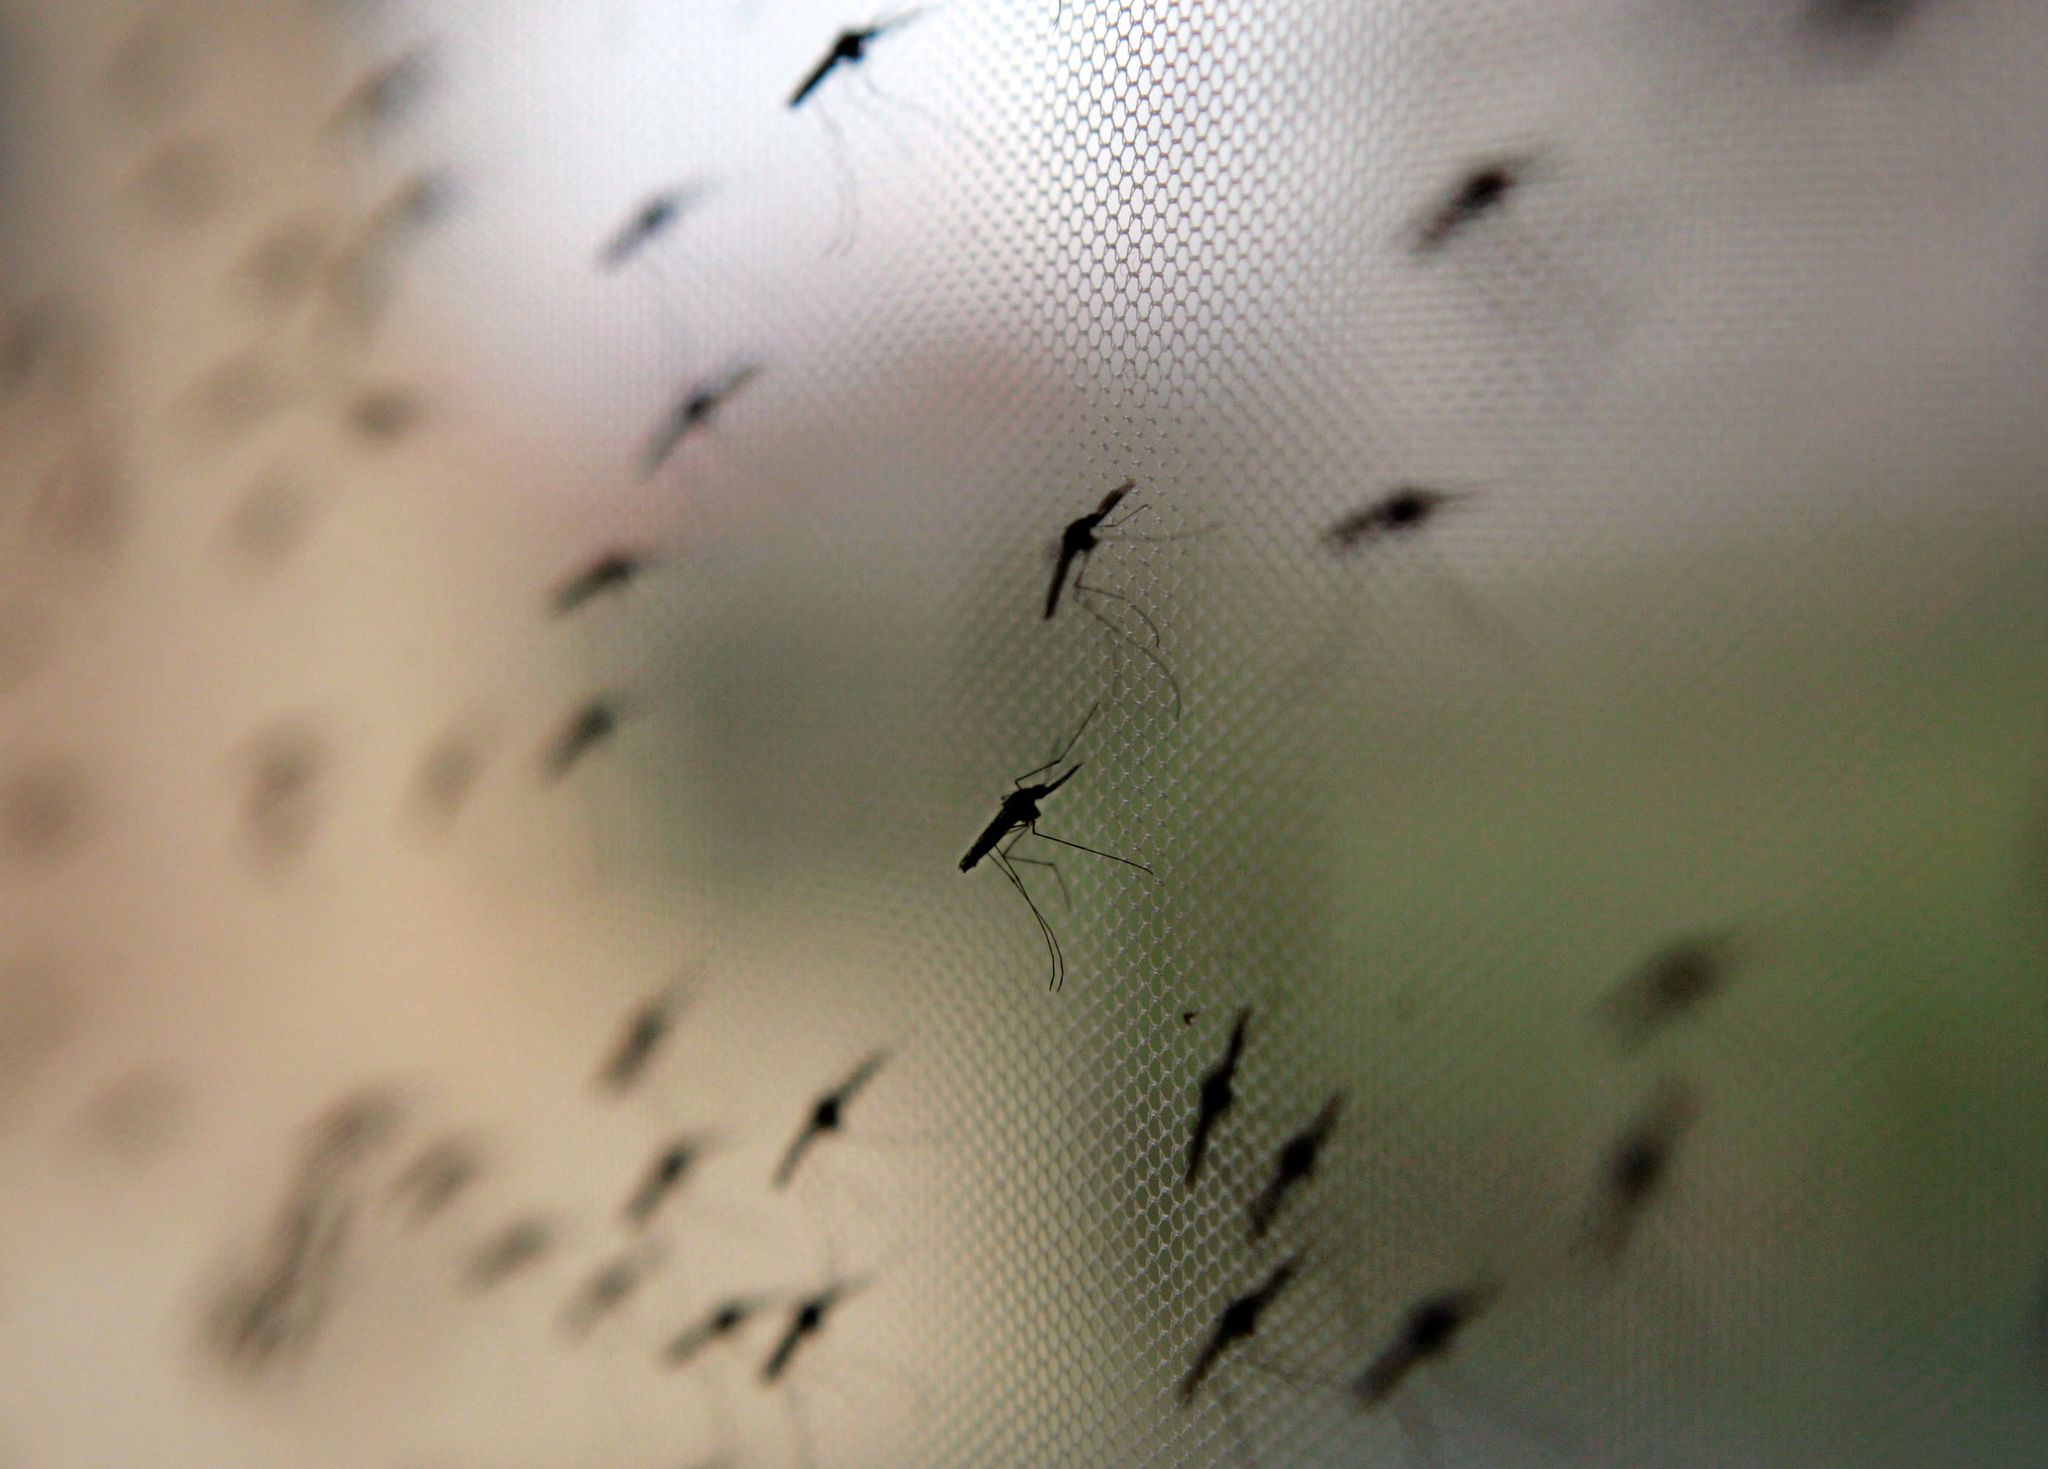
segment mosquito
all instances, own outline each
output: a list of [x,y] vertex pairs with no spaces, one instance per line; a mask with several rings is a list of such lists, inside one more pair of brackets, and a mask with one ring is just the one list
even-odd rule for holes
[[389,1189],[394,1198],[409,1201],[409,1221],[414,1224],[423,1222],[446,1207],[482,1173],[483,1163],[474,1145],[465,1139],[449,1138],[429,1145],[401,1170]]
[[[868,58],[869,48],[883,36],[901,30],[919,17],[927,7],[915,6],[871,25],[842,31],[790,95],[786,105],[794,112],[811,103],[810,110],[828,131],[840,182],[840,223],[831,251],[850,249],[857,223],[853,174],[846,154],[844,133],[818,99],[823,85],[837,72],[850,72]],[[940,119],[923,108],[899,98],[891,100],[937,127],[945,128]],[[864,68],[859,74],[872,96],[881,97]]]
[[784,1153],[773,1175],[774,1188],[785,1188],[792,1179],[799,1164],[811,1146],[826,1135],[843,1130],[845,1110],[872,1080],[889,1058],[887,1051],[876,1051],[866,1056],[840,1084],[816,1100],[804,1122]]
[[1467,493],[1445,491],[1418,484],[1402,484],[1373,502],[1340,518],[1324,534],[1324,542],[1333,552],[1344,553],[1376,541],[1410,533],[1423,527],[1445,508],[1471,497]]
[[1244,1050],[1251,1011],[1246,1007],[1237,1013],[1225,1053],[1220,1062],[1204,1075],[1199,1087],[1197,1113],[1190,1141],[1184,1181],[1189,1187],[1194,1185],[1202,1169],[1213,1130],[1235,1102],[1234,1079]]
[[1533,161],[1524,155],[1487,160],[1469,168],[1452,191],[1430,212],[1417,230],[1414,248],[1418,254],[1433,254],[1488,213],[1503,207],[1521,184]]
[[708,428],[724,405],[763,370],[758,364],[743,363],[719,377],[693,387],[650,436],[641,454],[640,467],[643,478],[650,477],[663,467],[685,438],[694,432]]
[[555,1231],[545,1219],[531,1215],[515,1220],[478,1248],[472,1255],[465,1273],[465,1284],[477,1293],[489,1290],[538,1260],[553,1246]]
[[1334,1131],[1344,1098],[1342,1092],[1332,1095],[1309,1125],[1286,1140],[1278,1153],[1273,1174],[1262,1192],[1254,1199],[1249,1212],[1250,1237],[1255,1241],[1262,1239],[1269,1230],[1295,1188],[1313,1178],[1321,1152]]
[[1587,1241],[1611,1262],[1626,1250],[1645,1210],[1667,1182],[1673,1155],[1696,1118],[1697,1104],[1690,1090],[1677,1080],[1664,1081],[1608,1151],[1602,1165]]
[[838,1281],[798,1302],[782,1334],[759,1372],[763,1384],[773,1385],[785,1375],[796,1353],[805,1341],[821,1334],[831,1313],[855,1287],[851,1282]]
[[640,1183],[626,1201],[623,1212],[626,1219],[633,1227],[644,1229],[649,1225],[663,1202],[685,1179],[701,1156],[702,1145],[699,1140],[684,1138],[674,1140],[665,1146],[650,1163]]
[[1611,990],[1597,1008],[1625,1050],[1636,1050],[1713,999],[1725,987],[1733,953],[1729,934],[1720,932],[1682,937],[1660,947]]
[[673,226],[708,195],[711,186],[703,179],[692,179],[679,185],[659,192],[646,199],[608,239],[600,251],[597,262],[606,272],[616,272],[661,234]]
[[673,983],[645,1000],[630,1014],[609,1058],[597,1074],[597,1085],[616,1094],[630,1090],[644,1072],[658,1049],[671,1033],[676,1019],[686,1000],[686,993]]
[[1026,785],[1028,780],[1062,764],[1097,712],[1099,704],[1092,707],[1072,737],[1050,761],[1013,779],[1013,791],[1004,796],[999,809],[958,864],[961,873],[967,873],[986,857],[995,864],[1027,904],[1046,944],[1051,965],[1050,990],[1057,991],[1063,987],[1066,963],[1056,936],[1032,899],[1013,863],[1051,867],[1058,879],[1057,868],[1048,860],[1012,857],[1011,849],[1025,834],[1105,858],[1156,877],[1151,866],[1042,832],[1037,827],[1042,802],[1080,771],[1084,762],[1077,762],[1051,781]]
[[582,705],[548,745],[543,758],[544,771],[550,780],[559,780],[595,748],[616,734],[622,715],[620,704],[610,696],[598,696]]
[[1465,1330],[1495,1301],[1496,1287],[1483,1283],[1445,1290],[1425,1297],[1411,1307],[1393,1340],[1367,1364],[1351,1387],[1360,1406],[1369,1410],[1387,1403],[1416,1368],[1447,1356]]
[[1297,1254],[1278,1265],[1261,1285],[1227,1304],[1178,1389],[1179,1400],[1185,1405],[1191,1403],[1202,1385],[1229,1349],[1254,1337],[1264,1313],[1299,1273],[1304,1263],[1304,1256]]
[[561,1318],[564,1329],[579,1338],[587,1335],[604,1319],[619,1308],[640,1286],[649,1274],[662,1261],[659,1251],[643,1250],[624,1255],[603,1266],[590,1277],[582,1289],[565,1306]]
[[348,128],[367,131],[395,123],[414,110],[430,90],[438,71],[435,43],[423,42],[367,72],[346,91],[329,116],[328,127],[331,132]]
[[[1118,531],[1152,509],[1147,503],[1136,504],[1119,518],[1111,518],[1136,486],[1135,480],[1126,480],[1106,493],[1095,510],[1067,523],[1057,545],[1054,571],[1045,602],[1044,620],[1053,620],[1071,573],[1074,599],[1113,636],[1122,638],[1157,667],[1173,691],[1175,719],[1183,712],[1180,686],[1158,650],[1162,640],[1158,625],[1133,599],[1086,581],[1087,565],[1108,532]],[[1146,627],[1149,644],[1112,620],[1095,604],[1094,598],[1104,598],[1127,607]],[[1206,533],[1206,529],[1177,535],[1141,535],[1124,532],[1115,536],[1117,541],[1134,542],[1170,541]]]
[[615,550],[604,553],[558,587],[551,600],[555,615],[564,616],[578,610],[601,595],[623,589],[651,566],[649,557],[631,551]]
[[713,1343],[733,1337],[765,1308],[765,1303],[752,1298],[734,1297],[719,1304],[700,1321],[686,1328],[669,1341],[662,1354],[664,1362],[671,1367],[679,1368],[686,1365]]

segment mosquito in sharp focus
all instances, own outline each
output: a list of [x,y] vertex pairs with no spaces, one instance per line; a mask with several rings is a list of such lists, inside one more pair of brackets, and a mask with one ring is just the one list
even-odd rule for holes
[[[1182,699],[1178,683],[1159,650],[1162,639],[1158,625],[1133,599],[1085,580],[1090,559],[1106,538],[1121,542],[1149,542],[1177,540],[1206,533],[1206,529],[1178,534],[1140,535],[1120,529],[1151,510],[1150,504],[1136,503],[1118,518],[1112,518],[1136,487],[1135,480],[1126,480],[1107,492],[1094,511],[1073,519],[1064,528],[1055,551],[1055,565],[1045,604],[1044,619],[1054,619],[1063,594],[1071,582],[1075,601],[1113,636],[1122,638],[1152,663],[1166,679],[1173,693],[1175,718],[1181,715]],[[1100,597],[1126,606],[1145,626],[1150,644],[1110,619],[1095,602]]]
[[1010,850],[1026,834],[1114,861],[1153,876],[1153,869],[1146,864],[1041,832],[1037,826],[1042,802],[1078,773],[1084,762],[1077,762],[1050,781],[1027,785],[1031,778],[1062,765],[1096,713],[1099,705],[1092,707],[1072,737],[1051,760],[1013,779],[1013,789],[959,863],[960,872],[968,873],[986,857],[994,863],[1027,904],[1046,944],[1051,965],[1050,989],[1057,991],[1064,985],[1065,962],[1057,937],[1034,903],[1013,863],[1050,867],[1058,880],[1058,870],[1049,860],[1013,857]]

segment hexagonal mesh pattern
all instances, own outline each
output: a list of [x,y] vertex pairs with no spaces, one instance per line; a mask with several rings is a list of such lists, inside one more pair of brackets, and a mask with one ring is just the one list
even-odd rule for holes
[[[801,3],[109,4],[61,17],[10,6],[9,277],[0,696],[22,734],[0,777],[0,842],[21,932],[0,987],[0,1114],[17,1174],[1,1377],[37,1387],[0,1411],[26,1462],[439,1464],[1092,1466],[2038,1464],[2045,1451],[2038,1254],[2048,1237],[2039,816],[2043,534],[2048,17],[2030,4],[1631,0],[954,0],[881,18]],[[1043,830],[961,872],[962,855],[1013,790],[1040,783]],[[630,1086],[591,1077],[655,994],[679,996]],[[778,1187],[792,1127],[871,1054],[874,1073]],[[638,548],[638,580],[565,612],[564,577],[616,545]],[[388,1092],[348,1148],[305,1154],[307,1120]],[[1198,1102],[1243,1015],[1242,1050],[1194,1171]],[[654,470],[638,460],[680,398],[722,382]],[[873,25],[797,106],[790,97],[845,25]],[[645,1179],[679,1138],[697,1147],[673,1197]],[[603,246],[665,189],[671,203],[610,266]],[[745,1319],[685,1354],[684,1330],[734,1301]],[[1099,541],[1059,560],[1062,531],[1102,506]]]

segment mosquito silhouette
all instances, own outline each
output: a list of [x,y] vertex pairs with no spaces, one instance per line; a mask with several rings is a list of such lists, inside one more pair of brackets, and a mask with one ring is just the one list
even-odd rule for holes
[[599,252],[598,263],[607,273],[619,270],[657,237],[673,226],[708,195],[710,186],[703,180],[693,179],[650,196],[641,203],[606,241]]
[[1450,504],[1469,498],[1468,494],[1441,490],[1421,485],[1405,484],[1396,487],[1383,497],[1341,518],[1324,532],[1324,541],[1333,552],[1346,552],[1368,543],[1419,529]]
[[1234,1078],[1244,1050],[1251,1011],[1247,1007],[1237,1013],[1224,1058],[1205,1075],[1200,1083],[1197,1115],[1190,1141],[1184,1182],[1191,1187],[1200,1175],[1213,1129],[1235,1102]]
[[1489,160],[1467,170],[1454,189],[1432,210],[1417,231],[1414,248],[1418,254],[1434,253],[1489,212],[1501,208],[1520,185],[1533,160],[1524,156]]
[[663,467],[685,439],[694,433],[707,430],[726,403],[763,371],[758,363],[742,363],[715,379],[693,386],[684,398],[666,415],[645,443],[640,460],[642,478],[651,477]]
[[1270,1229],[1294,1190],[1314,1177],[1322,1150],[1334,1132],[1344,1099],[1340,1091],[1330,1097],[1316,1117],[1304,1128],[1285,1140],[1276,1158],[1273,1172],[1266,1186],[1253,1201],[1249,1213],[1250,1238],[1254,1241],[1261,1240]]
[[985,858],[993,862],[1025,901],[1046,945],[1051,965],[1050,989],[1057,992],[1064,984],[1065,960],[1056,935],[1033,901],[1014,865],[1020,863],[1051,868],[1066,892],[1056,867],[1049,860],[1013,857],[1010,850],[1026,834],[1114,861],[1154,876],[1153,869],[1145,864],[1042,832],[1037,827],[1042,802],[1074,776],[1083,766],[1079,761],[1051,780],[1027,785],[1031,778],[1062,765],[1099,709],[1094,704],[1074,734],[1051,760],[1013,779],[1013,789],[959,863],[960,872],[968,873]]
[[[1178,683],[1159,651],[1162,636],[1155,621],[1133,599],[1085,580],[1088,563],[1109,532],[1119,532],[1112,539],[1127,542],[1171,541],[1205,533],[1208,528],[1176,535],[1138,535],[1120,530],[1151,509],[1148,503],[1137,503],[1119,518],[1111,518],[1136,487],[1136,480],[1126,480],[1106,493],[1096,509],[1067,523],[1057,545],[1055,566],[1045,603],[1044,620],[1054,619],[1071,574],[1074,600],[1113,636],[1122,638],[1157,667],[1173,691],[1175,718],[1179,718],[1183,703]],[[1123,604],[1146,626],[1149,644],[1113,621],[1095,604],[1096,597]]]
[[1362,1407],[1373,1409],[1388,1401],[1414,1370],[1427,1362],[1445,1357],[1451,1350],[1462,1332],[1491,1304],[1498,1291],[1487,1283],[1441,1291],[1413,1304],[1394,1338],[1366,1365],[1353,1384],[1352,1391]]
[[1297,1254],[1278,1265],[1263,1283],[1251,1291],[1230,1301],[1219,1317],[1197,1358],[1180,1384],[1178,1394],[1182,1404],[1190,1403],[1204,1382],[1230,1348],[1255,1336],[1262,1316],[1302,1269],[1304,1257]]
[[848,69],[864,60],[869,46],[878,39],[909,24],[919,16],[923,7],[915,7],[897,15],[865,27],[845,29],[837,36],[824,55],[798,85],[786,103],[790,110],[798,109],[813,96],[832,74],[843,67]]
[[889,1059],[887,1051],[876,1051],[865,1057],[839,1085],[816,1100],[797,1134],[786,1149],[773,1177],[774,1186],[779,1189],[787,1186],[809,1148],[823,1136],[843,1130],[845,1110]]

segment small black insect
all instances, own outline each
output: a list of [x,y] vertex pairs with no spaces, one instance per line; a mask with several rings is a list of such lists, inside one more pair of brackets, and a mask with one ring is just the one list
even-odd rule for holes
[[758,364],[741,364],[717,379],[692,388],[650,437],[642,453],[640,467],[643,477],[651,476],[662,467],[689,434],[708,427],[722,407],[762,370]]
[[671,984],[641,1003],[629,1016],[609,1059],[597,1074],[597,1085],[616,1094],[630,1090],[644,1072],[656,1052],[672,1031],[676,1018],[687,1001],[687,994],[679,985]]
[[599,252],[598,263],[605,271],[617,271],[655,238],[670,228],[709,193],[709,185],[701,180],[693,180],[658,193],[647,199],[607,241]]
[[430,42],[423,42],[370,70],[346,91],[330,115],[328,126],[332,131],[350,127],[365,130],[392,125],[414,111],[430,90],[438,69],[436,47]]
[[1418,1366],[1446,1355],[1469,1325],[1490,1306],[1498,1291],[1489,1284],[1478,1284],[1432,1294],[1411,1307],[1396,1337],[1367,1364],[1353,1384],[1352,1391],[1362,1407],[1372,1410],[1386,1402]]
[[1237,1014],[1224,1056],[1218,1064],[1205,1074],[1199,1086],[1198,1109],[1190,1142],[1184,1180],[1190,1187],[1196,1182],[1203,1165],[1212,1131],[1235,1101],[1234,1079],[1246,1042],[1250,1011],[1247,1007]]
[[1607,1153],[1600,1173],[1587,1240],[1609,1262],[1623,1254],[1647,1207],[1667,1181],[1674,1152],[1695,1119],[1698,1108],[1689,1089],[1678,1081],[1663,1081]]
[[1404,484],[1397,487],[1380,499],[1341,518],[1324,533],[1324,542],[1334,552],[1347,552],[1367,543],[1417,530],[1427,523],[1441,510],[1466,496],[1418,485]]
[[795,1354],[804,1341],[821,1333],[830,1314],[853,1288],[848,1282],[837,1282],[798,1302],[782,1335],[762,1365],[760,1377],[764,1384],[774,1384],[786,1373]]
[[615,697],[601,694],[582,705],[549,744],[543,755],[544,772],[549,780],[559,780],[594,749],[616,734],[622,715],[621,705]]
[[754,1299],[735,1297],[722,1302],[701,1320],[673,1337],[663,1351],[663,1360],[671,1367],[684,1367],[715,1341],[724,1340],[736,1334],[762,1310],[764,1303]]
[[1046,944],[1052,968],[1049,988],[1056,991],[1063,986],[1065,971],[1064,957],[1054,933],[1032,899],[1012,864],[1023,863],[1058,869],[1046,860],[1012,857],[1011,848],[1027,833],[1053,843],[1103,857],[1154,876],[1152,868],[1144,864],[1042,832],[1037,827],[1041,803],[1080,771],[1083,762],[1078,762],[1051,781],[1027,785],[1028,780],[1062,764],[1100,707],[1094,705],[1065,746],[1048,762],[1013,779],[1014,790],[1004,797],[999,809],[958,864],[960,872],[968,873],[986,857],[994,863],[1026,902]]
[[639,1185],[626,1201],[623,1212],[627,1221],[635,1227],[646,1228],[668,1195],[681,1184],[700,1156],[701,1143],[687,1139],[677,1139],[664,1146],[650,1163]]
[[1297,1254],[1278,1265],[1261,1285],[1227,1304],[1192,1366],[1179,1385],[1178,1396],[1183,1404],[1191,1403],[1203,1383],[1230,1348],[1253,1337],[1256,1333],[1262,1316],[1302,1269],[1304,1257]]
[[863,28],[843,30],[835,39],[822,58],[799,84],[788,100],[787,106],[793,110],[803,105],[822,85],[833,72],[843,66],[849,68],[865,59],[868,47],[882,36],[908,25],[921,13],[922,7],[916,7]]
[[1344,1098],[1342,1092],[1331,1095],[1313,1122],[1284,1142],[1277,1156],[1273,1174],[1266,1186],[1254,1200],[1249,1211],[1250,1236],[1255,1241],[1264,1237],[1295,1188],[1314,1176],[1321,1151],[1333,1133]]
[[[1045,603],[1044,620],[1053,620],[1071,573],[1074,600],[1112,635],[1122,639],[1156,666],[1173,692],[1176,720],[1183,706],[1178,682],[1158,650],[1162,639],[1157,623],[1132,599],[1085,580],[1089,560],[1111,531],[1119,542],[1152,542],[1184,539],[1184,535],[1137,535],[1121,529],[1152,508],[1140,502],[1116,520],[1111,517],[1136,486],[1135,480],[1127,480],[1107,492],[1094,511],[1070,521],[1063,530],[1055,552],[1055,566]],[[1096,602],[1102,598],[1122,605],[1145,625],[1146,640],[1111,619]],[[1185,535],[1200,535],[1206,531],[1193,531]]]
[[1416,234],[1416,253],[1433,253],[1488,213],[1503,206],[1522,181],[1531,163],[1525,156],[1488,160],[1469,169],[1449,196],[1431,212]]
[[624,588],[651,564],[646,557],[628,551],[611,551],[600,556],[583,570],[561,584],[552,597],[553,610],[558,617],[575,611],[602,594]]
[[446,1207],[482,1173],[482,1160],[473,1143],[462,1138],[448,1138],[429,1145],[401,1170],[390,1186],[393,1198],[409,1203],[409,1221],[415,1224],[423,1222]]
[[817,1099],[801,1127],[781,1158],[773,1177],[774,1186],[779,1189],[787,1186],[808,1149],[822,1137],[842,1130],[845,1110],[889,1059],[887,1051],[877,1051],[866,1056],[840,1084]]
[[1636,1050],[1674,1023],[1694,1013],[1724,988],[1731,960],[1731,942],[1726,932],[1684,936],[1661,947],[1616,986],[1599,1005],[1600,1013],[1625,1050]]
[[511,1223],[479,1247],[472,1255],[465,1273],[465,1283],[473,1292],[488,1291],[541,1258],[553,1245],[556,1231],[548,1221],[538,1216],[526,1216]]
[[641,1250],[624,1255],[601,1267],[589,1277],[582,1289],[573,1296],[564,1308],[561,1319],[563,1328],[574,1336],[582,1337],[618,1308],[637,1290],[660,1260],[659,1253]]

